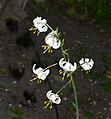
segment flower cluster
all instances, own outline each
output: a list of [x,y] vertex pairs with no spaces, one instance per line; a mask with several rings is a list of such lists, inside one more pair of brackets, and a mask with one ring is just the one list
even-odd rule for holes
[[[58,33],[58,29],[54,30],[48,25],[46,19],[42,19],[41,17],[38,17],[33,20],[33,27],[32,27],[28,30],[33,31],[33,35],[34,33],[35,35],[36,31],[38,36],[40,32],[45,32],[49,29],[48,28],[51,30],[50,34],[49,32],[45,38],[45,45],[42,45],[42,46],[44,50],[43,54],[44,53],[49,52],[47,53],[52,53],[52,49],[59,49],[61,47],[62,54],[64,57],[60,59],[58,63],[54,64],[49,66],[44,69],[40,67],[36,69],[36,64],[34,64],[32,70],[34,75],[33,75],[31,80],[29,81],[33,81],[37,79],[37,83],[40,83],[46,79],[50,72],[49,68],[50,68],[56,65],[59,65],[60,68],[59,73],[62,74],[62,79],[65,79],[65,75],[68,79],[69,76],[70,80],[56,93],[53,93],[52,90],[49,90],[46,94],[46,96],[48,99],[49,100],[44,102],[45,106],[45,108],[50,107],[51,110],[52,106],[52,103],[56,104],[60,104],[61,103],[61,99],[58,94],[58,93],[70,83],[71,80],[72,82],[72,75],[77,69],[81,67],[84,71],[89,72],[92,68],[94,64],[94,61],[92,59],[86,58],[81,58],[81,59],[78,64],[80,65],[78,67],[76,62],[72,63],[74,64],[70,63],[69,57],[67,58],[65,57],[66,53],[66,50],[63,49],[63,43],[61,43],[61,41],[59,37],[60,37],[60,33]],[[75,91],[74,96],[77,96]],[[77,99],[76,102],[77,104]]]

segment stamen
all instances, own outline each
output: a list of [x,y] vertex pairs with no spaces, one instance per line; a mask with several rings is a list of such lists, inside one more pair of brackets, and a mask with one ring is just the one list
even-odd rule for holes
[[47,104],[48,102],[49,101],[45,101],[44,104]]
[[39,79],[37,81],[38,85],[39,84],[43,81]]
[[39,31],[37,34],[37,37],[40,33]]
[[64,72],[61,70],[59,70],[59,74],[62,74]]
[[30,80],[31,82],[37,79],[37,76],[36,75],[32,75],[32,79]]
[[45,107],[46,109],[48,107],[50,103],[48,102]]
[[52,103],[50,106],[50,109],[52,109]]
[[70,73],[68,73],[67,76],[68,78],[70,75]]
[[33,27],[32,27],[28,30],[31,31],[33,30]]
[[66,72],[64,72],[63,75],[62,80],[64,80]]
[[35,34],[37,32],[35,31],[32,33]]

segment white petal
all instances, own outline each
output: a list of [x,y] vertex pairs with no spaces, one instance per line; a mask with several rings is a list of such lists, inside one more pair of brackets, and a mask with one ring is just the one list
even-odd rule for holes
[[46,94],[46,96],[49,100],[51,94],[53,94],[52,91],[53,90],[49,90]]
[[32,70],[34,74],[38,75],[39,72],[43,70],[41,67],[40,67],[36,69],[35,70],[36,64],[34,64]]
[[76,65],[74,67],[71,63],[67,62],[65,66],[63,68],[64,70],[69,71],[75,71],[77,66],[75,62],[74,64]]
[[62,61],[65,59],[63,58],[61,58],[59,62],[59,65],[62,69],[66,63],[66,61]]
[[46,76],[50,73],[50,70],[48,68],[44,73]]
[[61,98],[56,94],[52,94],[50,97],[50,99],[53,103],[58,104],[62,103],[61,102]]
[[53,42],[52,48],[53,46],[54,49],[58,49],[60,47],[61,43],[61,41],[59,39],[55,38]]
[[50,46],[54,45],[53,44],[53,42],[52,37],[46,36],[45,41],[46,44]]
[[88,63],[89,62],[89,58],[85,58],[85,62]]
[[80,65],[84,63],[84,58],[81,58],[81,60],[79,62]]
[[37,27],[37,28],[39,31],[40,32],[46,32],[48,28],[45,24],[39,24]]

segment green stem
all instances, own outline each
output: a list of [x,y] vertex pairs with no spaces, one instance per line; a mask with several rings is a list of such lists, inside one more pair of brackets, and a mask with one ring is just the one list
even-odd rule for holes
[[58,94],[70,83],[72,79],[70,79],[59,91],[58,90],[56,94]]
[[50,26],[51,25],[46,24],[49,28],[50,29],[53,31],[55,30]]
[[61,48],[62,54],[66,62],[66,57],[64,53],[64,51],[62,45]]
[[79,119],[79,112],[78,101],[76,89],[74,81],[72,75],[70,75],[71,79],[72,79],[71,82],[73,87],[74,95],[76,106],[76,119]]
[[59,63],[54,63],[56,64],[53,64],[45,68],[44,71],[52,67],[57,65]]

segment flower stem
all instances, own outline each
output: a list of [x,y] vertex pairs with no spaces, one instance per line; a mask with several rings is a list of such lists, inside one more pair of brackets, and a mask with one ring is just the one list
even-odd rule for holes
[[72,80],[71,81],[74,93],[74,95],[76,106],[76,119],[79,119],[79,112],[78,101],[76,89],[74,81],[72,75],[70,75],[70,76]]
[[59,63],[55,63],[55,64],[50,65],[44,69],[44,71],[52,67],[57,65]]
[[62,45],[61,48],[62,54],[66,62],[66,57],[64,53],[64,51]]
[[46,24],[49,28],[50,29],[53,31],[55,30],[50,26],[51,25]]
[[58,90],[56,94],[58,94],[70,83],[72,79],[70,79],[59,91]]

